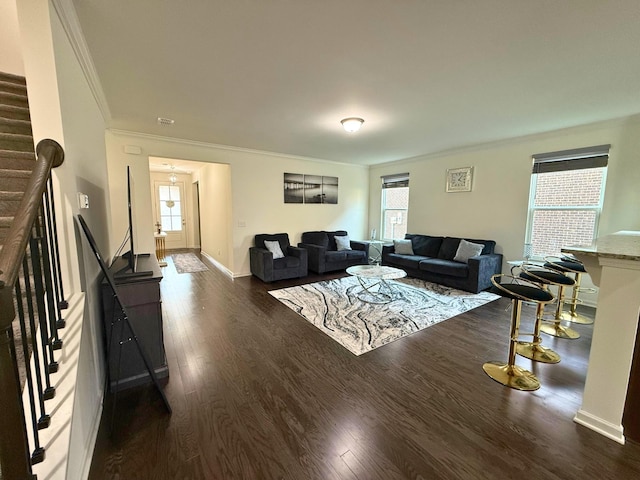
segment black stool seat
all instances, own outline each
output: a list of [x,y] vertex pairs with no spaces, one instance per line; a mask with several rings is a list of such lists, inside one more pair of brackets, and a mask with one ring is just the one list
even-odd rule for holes
[[578,262],[562,260],[555,261],[549,261],[544,264],[545,267],[550,268],[561,271],[575,273],[586,273],[586,270],[583,264]]
[[517,300],[537,302],[541,302],[545,303],[553,300],[554,296],[549,292],[533,286],[514,283],[510,283],[506,284],[496,284],[494,291],[500,295],[513,300]]
[[532,269],[520,272],[520,277],[533,282],[557,285],[573,286],[575,282],[573,279],[559,272],[539,269]]

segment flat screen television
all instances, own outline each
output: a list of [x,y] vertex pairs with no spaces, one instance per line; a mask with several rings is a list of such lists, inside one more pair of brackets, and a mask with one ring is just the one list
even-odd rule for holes
[[128,234],[129,251],[124,253],[121,257],[127,260],[127,265],[115,273],[114,277],[116,278],[153,275],[153,271],[149,270],[141,270],[138,265],[138,261],[140,257],[147,257],[151,254],[144,254],[136,253],[137,247],[135,233],[137,231],[136,222],[136,211],[134,206],[135,198],[134,180],[130,165],[127,168],[127,195],[128,217]]

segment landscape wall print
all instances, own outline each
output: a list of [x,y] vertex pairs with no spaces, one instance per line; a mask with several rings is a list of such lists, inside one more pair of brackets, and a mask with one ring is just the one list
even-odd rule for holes
[[329,176],[309,175],[290,173],[284,173],[284,203],[290,203],[321,204],[338,204],[338,177]]

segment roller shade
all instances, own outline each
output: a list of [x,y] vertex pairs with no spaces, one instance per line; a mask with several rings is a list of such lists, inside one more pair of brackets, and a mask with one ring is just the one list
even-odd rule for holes
[[403,174],[398,174],[383,176],[381,177],[382,181],[382,188],[390,188],[409,187],[409,173],[401,173]]
[[605,167],[608,165],[608,161],[610,145],[601,145],[590,147],[538,154],[533,155],[533,173],[544,173],[592,168]]

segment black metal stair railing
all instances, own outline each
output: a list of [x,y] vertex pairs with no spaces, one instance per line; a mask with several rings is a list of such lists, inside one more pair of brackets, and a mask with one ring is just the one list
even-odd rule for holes
[[61,349],[63,341],[58,331],[65,326],[62,311],[66,306],[62,282],[51,176],[51,169],[62,164],[64,157],[63,149],[54,140],[43,140],[38,144],[36,163],[18,210],[15,214],[0,253],[0,406],[0,479],[34,479],[31,466],[45,459],[45,451],[39,440],[39,431],[51,424],[46,401],[56,395],[51,377],[58,369],[54,350]]

